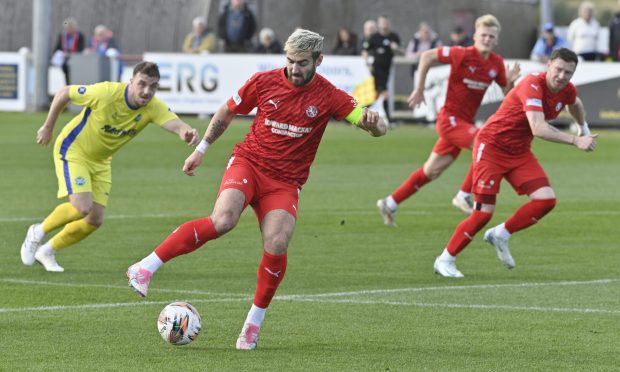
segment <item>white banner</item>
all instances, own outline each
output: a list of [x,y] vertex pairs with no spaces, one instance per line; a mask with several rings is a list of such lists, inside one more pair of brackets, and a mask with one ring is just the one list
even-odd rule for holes
[[27,72],[27,60],[25,55],[18,53],[0,52],[0,111],[25,111],[27,104],[26,80]]
[[[160,53],[144,53],[144,60],[157,63],[160,70],[160,88],[156,94],[175,112],[188,114],[213,113],[233,95],[254,73],[277,68],[284,67],[286,63],[285,55],[229,55],[218,54],[196,55]],[[351,93],[356,86],[370,76],[369,72],[360,56],[332,56],[326,55],[317,71],[339,88]]]

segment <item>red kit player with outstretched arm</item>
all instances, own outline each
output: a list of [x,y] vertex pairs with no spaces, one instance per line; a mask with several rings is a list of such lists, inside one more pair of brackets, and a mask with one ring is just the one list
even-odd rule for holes
[[[509,250],[508,241],[511,235],[536,223],[554,208],[556,197],[545,172],[531,150],[531,143],[534,137],[553,142],[572,145],[583,151],[593,151],[596,146],[595,136],[590,134],[585,118],[585,110],[575,87],[570,81],[578,62],[577,55],[569,49],[563,48],[554,51],[551,56],[546,73],[528,75],[507,96],[496,113],[492,115],[476,137],[473,153],[473,189],[475,200],[473,213],[458,225],[442,254],[436,260],[434,266],[435,272],[446,277],[464,277],[455,264],[456,255],[470,243],[474,237],[491,219],[502,179],[506,179],[519,195],[528,195],[530,201],[523,205],[503,223],[485,232],[483,239],[496,248],[498,259],[509,268],[514,268],[516,264]],[[561,132],[547,122],[557,117],[564,107],[568,107],[568,111],[580,125],[580,137]]]
[[[511,89],[520,72],[519,64],[515,64],[512,69],[505,70],[503,58],[492,51],[498,43],[500,28],[500,22],[493,15],[483,15],[476,20],[474,38],[475,44],[470,47],[441,47],[425,51],[421,56],[417,87],[411,94],[408,101],[412,107],[423,103],[426,77],[431,66],[436,62],[447,64],[451,66],[445,103],[438,115],[436,126],[439,137],[429,157],[422,167],[417,169],[397,188],[388,196],[377,201],[377,205],[386,225],[394,226],[394,218],[398,205],[414,194],[426,184],[437,178],[456,160],[462,149],[471,149],[477,130],[474,124],[474,118],[487,89],[494,81],[501,86],[505,95]],[[459,192],[453,199],[453,205],[468,214],[471,214],[471,168],[464,180]]]
[[207,129],[204,139],[186,160],[183,169],[186,174],[194,176],[194,171],[201,163],[208,146],[221,136],[237,114],[247,114],[257,107],[256,116],[244,141],[236,145],[223,176],[217,200],[210,216],[184,223],[174,231],[148,256],[128,269],[129,286],[142,296],[146,296],[150,279],[156,270],[175,257],[192,252],[208,241],[221,237],[235,227],[244,209],[250,204],[258,219],[263,242],[263,255],[258,270],[258,277],[254,300],[236,344],[236,349],[249,350],[256,348],[260,329],[266,311],[286,271],[288,246],[296,224],[298,199],[302,184],[306,182],[322,136],[330,119],[345,120],[367,131],[374,137],[386,134],[387,125],[375,112],[360,108],[352,97],[315,73],[322,60],[323,37],[311,31],[299,29],[292,33],[285,44],[286,68],[257,73],[215,113]]

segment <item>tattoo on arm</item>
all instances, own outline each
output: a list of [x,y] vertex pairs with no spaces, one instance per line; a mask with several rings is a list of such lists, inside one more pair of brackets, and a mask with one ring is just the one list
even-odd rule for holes
[[220,119],[212,123],[209,128],[206,136],[205,139],[207,142],[212,143],[216,140],[225,132],[228,127],[230,123],[230,121],[225,121]]

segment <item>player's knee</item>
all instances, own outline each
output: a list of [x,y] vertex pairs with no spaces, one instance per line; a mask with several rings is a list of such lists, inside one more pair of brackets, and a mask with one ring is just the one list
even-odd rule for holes
[[271,236],[264,239],[264,249],[268,251],[273,254],[278,255],[283,254],[287,252],[289,240],[286,234],[275,234]]
[[79,213],[83,216],[88,216],[92,210],[93,206],[91,202],[90,204],[82,204],[74,205],[74,206]]
[[223,212],[216,215],[212,215],[211,218],[216,231],[220,236],[228,232],[234,228],[238,224],[239,217],[231,212]]
[[541,199],[535,200],[541,207],[544,211],[546,213],[550,212],[555,207],[557,203],[557,199],[556,198],[552,198],[550,199]]

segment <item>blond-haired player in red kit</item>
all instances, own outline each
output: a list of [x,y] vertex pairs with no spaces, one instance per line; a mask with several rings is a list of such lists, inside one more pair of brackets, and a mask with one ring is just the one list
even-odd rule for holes
[[[411,107],[418,106],[424,101],[424,87],[427,74],[433,63],[440,62],[451,66],[445,104],[438,114],[436,126],[439,137],[428,159],[423,166],[417,169],[390,195],[377,201],[377,205],[386,225],[394,226],[394,219],[397,206],[416,192],[427,183],[439,177],[458,157],[462,149],[471,149],[477,129],[474,125],[474,117],[486,90],[494,81],[501,86],[505,95],[511,89],[520,72],[519,64],[515,64],[512,69],[505,70],[503,58],[492,51],[497,44],[501,27],[499,22],[493,15],[485,15],[478,18],[475,24],[474,45],[469,47],[442,47],[425,51],[421,56],[419,68],[419,77],[416,89],[411,94],[408,100]],[[471,214],[471,168],[464,180],[460,190],[453,200],[453,205],[467,213]]]
[[295,228],[299,195],[302,185],[306,182],[322,136],[330,119],[345,120],[377,137],[386,134],[387,126],[376,112],[361,108],[349,94],[337,88],[315,71],[323,59],[323,37],[311,31],[297,28],[285,42],[286,67],[257,73],[216,112],[209,125],[203,140],[185,162],[183,171],[190,176],[201,163],[208,147],[222,135],[237,114],[245,115],[257,107],[256,116],[244,141],[236,145],[224,173],[215,205],[210,216],[187,222],[178,227],[149,255],[128,269],[129,286],[142,296],[146,296],[151,277],[164,263],[178,256],[192,252],[207,242],[222,236],[234,228],[245,208],[251,205],[259,221],[263,244],[263,255],[258,270],[258,277],[254,300],[236,344],[236,349],[249,350],[257,347],[260,328],[267,309],[286,271],[288,246]]
[[[553,52],[548,63],[547,72],[527,75],[507,96],[496,113],[492,115],[477,135],[473,151],[473,190],[475,201],[473,213],[458,225],[442,254],[436,260],[434,266],[435,272],[446,277],[463,277],[455,264],[456,255],[468,245],[474,237],[491,219],[502,179],[506,179],[518,194],[527,196],[531,199],[503,223],[485,232],[483,239],[496,248],[498,259],[509,268],[514,268],[516,264],[509,250],[508,241],[511,235],[536,223],[554,208],[557,199],[547,177],[530,148],[534,136],[552,142],[572,145],[583,151],[593,151],[596,146],[595,135],[591,135],[586,122],[583,104],[577,95],[577,89],[570,81],[575,71],[578,61],[577,55],[569,49],[563,48]],[[549,124],[549,120],[554,120],[565,107],[580,126],[580,137],[561,132]]]

